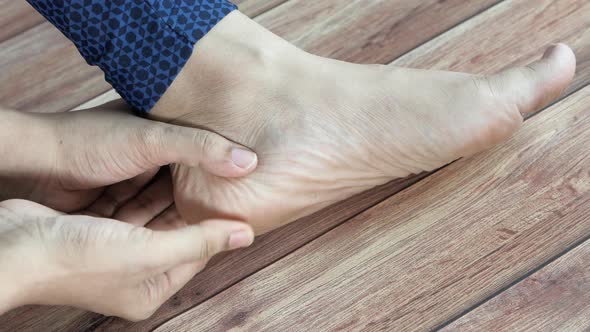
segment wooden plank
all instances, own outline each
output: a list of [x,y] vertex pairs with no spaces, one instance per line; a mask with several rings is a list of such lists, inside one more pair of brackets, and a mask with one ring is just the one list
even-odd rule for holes
[[590,241],[586,241],[562,257],[487,302],[451,324],[442,330],[443,332],[468,331],[536,331],[540,332],[567,331],[590,331],[590,305],[588,301],[590,294]]
[[242,281],[211,299],[161,326],[157,331],[223,331],[234,329],[253,331],[280,331],[295,327],[299,330],[369,330],[402,331],[430,330],[485,298],[590,234],[590,151],[586,148],[590,143],[590,87],[586,87],[550,109],[531,119],[511,141],[492,150],[455,163],[322,236],[292,254]]
[[434,39],[412,52],[396,60],[393,64],[399,66],[490,74],[512,66],[525,65],[540,54],[552,43],[565,42],[573,48],[578,60],[577,76],[568,91],[574,91],[585,85],[590,79],[590,6],[588,1],[574,0],[540,1],[518,0],[507,0],[481,15]]
[[289,0],[234,0],[233,2],[239,5],[240,12],[247,13],[248,16],[253,17],[257,16],[274,8],[288,1]]
[[341,60],[362,63],[388,63],[397,57],[495,4],[502,0],[477,0],[473,1],[453,0],[424,0],[418,1],[396,0],[374,0],[370,1],[356,0],[326,0],[320,1],[292,0],[273,11],[261,16],[258,20],[262,25],[301,48],[315,54]]
[[0,41],[3,41],[15,36],[20,33],[25,31],[42,22],[45,19],[33,9],[26,1],[4,0],[0,0],[0,7],[2,10],[2,16],[0,16]]
[[[258,240],[254,247],[248,250],[235,252],[214,264],[207,270],[199,275],[160,310],[152,319],[141,324],[131,325],[120,320],[108,320],[106,327],[113,328],[134,328],[138,330],[156,326],[164,320],[206,299],[221,290],[278,259],[291,251],[315,238],[320,234],[334,227],[355,213],[363,210],[400,190],[399,184],[391,184],[361,195],[361,199],[347,201],[320,213],[318,215],[290,225]],[[484,72],[489,65],[498,68],[510,63],[528,61],[537,56],[544,46],[552,41],[553,35],[546,35],[546,39],[537,37],[528,26],[524,29],[517,25],[518,30],[512,31],[512,27],[497,19],[503,16],[509,16],[510,10],[519,11],[526,10],[521,7],[534,4],[521,3],[512,7],[490,11],[496,14],[490,16],[488,12],[475,20],[477,26],[487,25],[489,30],[486,34],[474,35],[467,32],[475,28],[471,21],[466,24],[471,27],[461,34],[454,33],[457,29],[451,30],[452,38],[448,38],[447,42],[462,47],[447,53],[430,53],[437,59],[433,61],[422,57],[413,62],[409,61],[411,54],[404,58],[405,64],[416,67],[436,67],[437,61],[441,63],[439,67],[444,68],[446,59],[455,59],[466,50],[474,49],[473,57],[486,55],[486,50],[475,47],[492,32],[497,31],[502,34],[509,30],[514,38],[529,46],[523,57],[514,57],[515,52],[502,52],[488,63],[473,61],[463,61],[460,65],[456,65],[451,69],[479,72]],[[582,63],[587,63],[590,53],[580,54],[587,45],[587,34],[582,34],[583,38],[575,38],[571,31],[585,32],[587,28],[580,16],[572,15],[563,18],[554,29],[564,32],[560,38],[574,46]],[[69,325],[72,329],[82,326],[93,326],[102,319],[90,314],[81,318],[75,315],[74,322]],[[513,44],[512,39],[504,38],[499,40],[497,47],[507,49]],[[46,321],[42,311],[36,311],[38,326],[51,322]],[[17,328],[23,323],[18,318],[8,323]],[[576,85],[586,81],[578,76]],[[66,311],[63,317],[64,321],[68,321]],[[392,44],[391,49],[394,53],[396,45]],[[470,39],[464,44],[459,40]],[[544,14],[535,13],[542,18]],[[234,266],[241,266],[238,271]],[[545,26],[539,23],[538,27]],[[418,20],[417,24],[424,21]],[[541,4],[541,10],[545,7]]]
[[0,44],[0,83],[2,87],[0,91],[0,104],[8,108],[40,112],[55,112],[70,109],[108,90],[110,86],[104,81],[102,73],[98,68],[88,66],[79,54],[74,45],[49,23],[45,22]]

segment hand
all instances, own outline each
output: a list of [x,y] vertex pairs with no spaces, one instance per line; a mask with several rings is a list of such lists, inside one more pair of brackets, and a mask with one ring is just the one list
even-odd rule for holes
[[82,216],[66,215],[29,201],[12,200],[0,203],[0,300],[0,313],[23,304],[72,305],[106,315],[112,315],[135,321],[147,318],[164,302],[205,266],[208,258],[222,251],[250,245],[253,240],[253,230],[244,223],[217,220],[204,222],[198,225],[186,226],[173,208],[152,220],[155,215],[145,215],[140,224],[150,223],[146,227],[133,225],[110,219]]
[[[29,199],[60,211],[70,212],[88,209],[92,214],[111,217],[118,206],[132,197],[153,179],[160,166],[176,163],[201,167],[218,176],[235,177],[247,175],[255,169],[257,159],[254,153],[211,132],[171,125],[139,118],[121,110],[128,109],[123,102],[117,101],[92,109],[78,112],[54,114],[35,114],[6,111],[0,112],[2,119],[0,131],[0,154],[12,157],[0,164],[0,181],[4,184],[0,191],[0,199],[17,198]],[[143,201],[162,205],[171,204],[171,198],[158,194],[160,187],[167,185],[161,180],[155,183],[156,188],[143,197]],[[119,182],[116,187],[106,187]]]

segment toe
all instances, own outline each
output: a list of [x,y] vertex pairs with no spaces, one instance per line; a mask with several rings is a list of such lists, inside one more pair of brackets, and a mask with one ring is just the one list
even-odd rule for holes
[[575,74],[576,60],[573,52],[566,44],[559,44],[549,47],[541,59],[524,67],[513,68],[502,72],[496,75],[489,77],[489,82],[495,94],[516,105],[521,113],[529,113],[534,112],[550,103],[561,95],[571,82]]

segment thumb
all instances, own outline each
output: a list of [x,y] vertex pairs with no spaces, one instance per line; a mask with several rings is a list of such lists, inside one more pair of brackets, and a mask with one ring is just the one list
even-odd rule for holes
[[210,220],[197,225],[193,225],[169,231],[153,231],[149,245],[149,252],[142,256],[149,260],[147,264],[155,266],[176,266],[181,264],[192,263],[201,260],[207,260],[213,256],[224,251],[232,250],[249,246],[254,242],[254,233],[251,227],[247,224],[240,222],[217,220]]
[[148,148],[157,152],[153,157],[156,164],[163,165],[177,163],[195,167],[200,166],[212,174],[224,177],[235,177],[244,176],[250,173],[256,168],[258,159],[256,154],[247,148],[232,142],[217,134],[206,130],[178,126],[160,123],[159,137],[149,144],[156,144]]

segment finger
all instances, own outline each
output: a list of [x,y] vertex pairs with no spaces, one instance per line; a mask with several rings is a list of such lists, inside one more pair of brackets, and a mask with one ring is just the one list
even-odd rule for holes
[[154,168],[135,177],[113,185],[106,189],[99,198],[86,209],[85,213],[96,216],[109,217],[113,216],[116,211],[120,207],[130,199],[139,193],[154,177],[158,172],[160,168]]
[[156,180],[136,196],[132,198],[120,207],[112,218],[118,220],[139,226],[144,226],[170,206],[173,202],[173,189],[171,176],[168,171],[163,174],[158,176]]
[[164,165],[177,163],[195,167],[199,166],[215,175],[226,177],[237,177],[244,176],[252,172],[256,167],[258,159],[255,153],[248,149],[232,142],[215,133],[204,130],[171,125],[162,123],[158,125],[157,129],[151,129],[154,133],[145,137],[151,137],[148,147],[151,152],[151,162],[158,165]]
[[143,255],[144,262],[147,266],[162,267],[166,270],[171,267],[201,260],[206,260],[218,253],[229,250],[250,246],[254,239],[254,234],[252,229],[249,225],[240,222],[217,220],[204,222],[198,225],[193,225],[168,231],[154,231],[146,244],[146,249]]
[[[199,272],[203,270],[207,263],[207,260],[199,260],[199,261],[187,263],[171,267],[167,270],[153,277],[151,283],[147,283],[144,287],[154,287],[163,291],[160,292],[162,298],[158,299],[158,303],[163,303],[176,293]],[[147,226],[151,230],[163,231],[181,228],[187,226],[186,221],[180,217],[174,205],[164,212],[150,222]],[[159,292],[148,292],[153,294]]]

